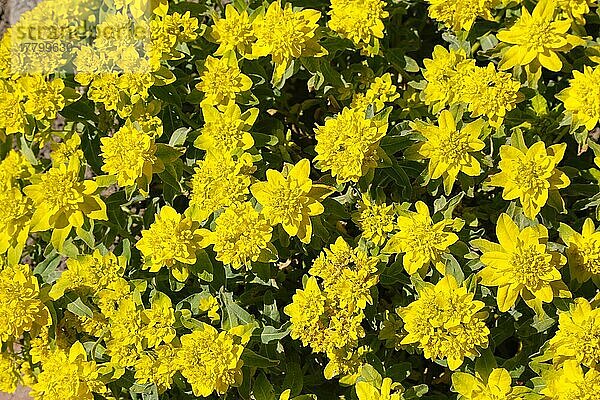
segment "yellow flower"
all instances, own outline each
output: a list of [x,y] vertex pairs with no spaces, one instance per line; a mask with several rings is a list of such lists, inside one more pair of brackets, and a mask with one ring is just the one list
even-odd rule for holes
[[79,134],[75,133],[70,136],[71,137],[65,138],[62,142],[58,143],[53,141],[50,146],[51,146],[51,156],[53,164],[59,164],[64,163],[68,164],[70,158],[74,157],[81,161],[84,157],[83,151],[80,149],[81,141]]
[[201,135],[197,137],[194,142],[194,146],[202,150],[211,150],[223,153],[229,153],[239,148],[246,150],[250,148],[254,145],[254,140],[252,136],[249,132],[257,118],[259,110],[256,108],[251,108],[242,114],[239,106],[232,101],[225,107],[220,109],[210,106],[201,107],[204,119],[204,125],[201,131]]
[[175,361],[176,349],[169,345],[161,345],[152,351],[144,354],[137,360],[134,367],[136,383],[143,385],[147,383],[157,384],[158,393],[163,393],[170,388],[173,382],[173,378],[177,370]]
[[8,257],[9,263],[14,264],[18,263],[29,234],[30,222],[33,210],[32,201],[23,195],[21,191],[18,187],[11,187],[0,182],[0,254],[8,253]]
[[600,342],[597,337],[600,337],[600,310],[592,306],[589,301],[583,298],[577,298],[568,311],[559,311],[559,323],[558,330],[553,338],[549,342],[548,353],[552,355],[553,360],[555,364],[559,364],[569,360],[573,360],[586,366],[594,369],[600,362]]
[[478,273],[484,286],[498,286],[497,301],[500,312],[508,311],[516,302],[520,294],[529,306],[537,310],[541,307],[542,302],[547,303],[552,302],[555,295],[562,297],[569,297],[570,293],[562,281],[559,270],[566,262],[565,257],[556,251],[549,251],[547,247],[548,231],[543,225],[528,226],[521,230],[507,214],[502,214],[497,221],[496,232],[500,244],[493,243],[483,239],[476,239],[471,243],[483,251],[481,262],[486,266]]
[[249,336],[240,337],[233,331],[225,331],[219,332],[210,325],[202,324],[202,328],[191,333],[181,336],[181,347],[176,354],[176,361],[182,374],[190,384],[195,396],[207,397],[213,393],[222,394],[226,393],[230,386],[239,386],[242,382],[242,373],[241,369],[243,362],[240,358],[245,345]]
[[262,206],[262,213],[272,225],[282,224],[285,231],[291,236],[296,236],[304,243],[309,243],[312,236],[312,225],[310,217],[323,214],[324,208],[320,202],[333,192],[333,188],[324,185],[314,184],[309,177],[310,173],[310,163],[307,159],[303,159],[294,166],[284,166],[283,174],[278,171],[270,169],[266,172],[267,181],[254,183],[251,188],[252,194]]
[[367,303],[372,304],[370,289],[377,284],[378,280],[377,270],[378,258],[369,256],[366,252],[358,248],[353,249],[343,238],[338,237],[335,243],[331,245],[329,249],[325,249],[314,262],[309,272],[312,276],[317,276],[323,279],[324,291],[329,301],[335,302],[337,307],[353,312],[357,309],[364,309]]
[[397,93],[397,87],[392,82],[390,73],[387,73],[380,77],[376,77],[369,87],[365,94],[356,94],[353,98],[351,108],[360,108],[366,110],[370,104],[374,104],[374,111],[377,112],[381,111],[385,106],[385,104],[393,101],[401,96]]
[[488,118],[489,123],[492,127],[499,128],[502,124],[507,112],[515,108],[517,103],[523,100],[524,96],[519,91],[520,87],[520,83],[514,79],[510,73],[497,71],[493,63],[489,63],[486,67],[477,67],[471,68],[465,63],[459,75],[463,81],[459,88],[459,92],[455,96],[455,101],[468,104],[468,108],[473,118],[484,115]]
[[477,347],[487,347],[489,331],[484,321],[487,317],[487,313],[482,310],[484,303],[473,299],[474,293],[468,293],[465,287],[459,286],[453,276],[449,275],[442,279],[435,285],[423,282],[417,288],[419,298],[411,303],[407,307],[399,308],[397,312],[404,322],[404,328],[408,333],[402,340],[401,344],[417,344],[424,352],[425,357],[433,360],[446,358],[450,369],[455,370],[462,365],[465,357],[472,357],[479,354]]
[[321,317],[325,313],[326,299],[322,293],[315,277],[310,277],[306,282],[304,290],[298,289],[292,297],[292,303],[288,305],[284,308],[284,313],[290,317],[291,324],[291,330],[290,335],[295,340],[300,339],[303,345],[319,349],[324,343],[326,332],[324,322]]
[[381,388],[380,389],[376,387],[370,382],[362,381],[356,382],[355,387],[358,399],[359,400],[401,400],[403,388],[400,384],[394,382],[389,378],[384,378],[381,384]]
[[600,120],[600,89],[600,65],[593,68],[589,66],[584,66],[583,72],[573,71],[574,78],[570,80],[569,87],[560,92],[556,97],[563,102],[568,113],[572,115],[574,125],[579,126],[583,125],[588,130],[593,130]]
[[343,37],[351,40],[356,46],[367,47],[367,51],[372,54],[377,54],[379,51],[379,39],[384,38],[384,25],[382,19],[387,18],[390,14],[384,10],[386,3],[381,0],[369,0],[365,1],[355,0],[332,0],[329,14],[331,18],[328,24],[329,27]]
[[24,188],[24,193],[35,202],[35,209],[31,222],[31,232],[38,232],[53,229],[51,240],[52,244],[56,249],[61,250],[64,242],[73,228],[79,228],[83,226],[85,216],[91,220],[107,220],[106,206],[99,196],[94,194],[98,190],[98,185],[95,181],[89,180],[80,181],[79,177],[80,165],[78,160],[72,158],[68,165],[62,164],[53,167],[39,176],[36,182]]
[[567,51],[576,46],[584,44],[583,40],[573,35],[567,34],[571,26],[571,20],[555,20],[556,8],[556,0],[540,0],[531,14],[524,6],[521,16],[513,26],[508,29],[500,31],[497,35],[499,41],[512,45],[503,55],[499,65],[500,70],[506,70],[518,66],[527,66],[531,70],[537,70],[540,65],[552,71],[561,71],[562,63],[557,53]]
[[202,230],[208,242],[214,245],[213,250],[217,253],[216,259],[237,269],[243,266],[249,267],[251,262],[262,261],[267,262],[272,259],[276,249],[270,243],[273,229],[264,216],[255,210],[250,202],[242,202],[233,204],[226,208],[224,212],[217,217],[215,221],[216,226],[213,232]]
[[424,89],[425,103],[428,105],[434,105],[432,112],[437,113],[448,105],[461,101],[460,93],[462,92],[464,84],[464,79],[468,72],[475,68],[475,61],[467,58],[464,50],[447,50],[440,45],[436,45],[432,55],[432,59],[423,59],[424,67],[423,75],[428,84]]
[[366,118],[365,110],[361,109],[345,108],[336,117],[327,119],[324,126],[320,126],[314,131],[317,142],[315,149],[318,155],[314,159],[317,167],[323,171],[331,170],[338,183],[352,181],[356,182],[363,176],[378,165],[380,148],[379,144],[381,139],[385,134],[388,128],[387,113],[379,114],[371,118]]
[[67,352],[61,349],[53,350],[42,362],[42,371],[37,377],[37,383],[33,384],[31,394],[35,400],[92,400],[94,397],[93,393],[103,393],[107,392],[106,386],[99,380],[99,372],[94,361],[87,361],[85,349],[80,342],[75,342]]
[[153,137],[140,129],[129,120],[127,122],[111,137],[107,137],[101,138],[101,146],[102,156],[104,160],[103,171],[111,175],[116,175],[117,179],[117,183],[121,186],[131,186],[138,182],[141,188],[146,188],[152,179],[153,170],[165,168],[155,154],[157,149]]
[[175,315],[171,300],[168,296],[160,292],[155,292],[151,299],[151,308],[143,310],[141,314],[142,320],[144,325],[139,333],[144,337],[146,347],[157,347],[162,343],[169,344],[176,336],[176,332],[173,326],[175,322]]
[[352,215],[353,219],[357,224],[362,233],[362,237],[380,246],[387,240],[389,233],[393,231],[394,227],[395,213],[393,209],[393,205],[389,205],[377,203],[371,200],[367,194],[363,192],[362,199],[358,205],[358,211]]
[[252,80],[240,71],[237,60],[234,54],[230,52],[224,55],[220,59],[208,56],[204,64],[204,70],[200,76],[201,81],[196,85],[196,89],[204,93],[205,96],[201,103],[202,106],[213,106],[226,105],[235,100],[237,94],[248,91],[252,86]]
[[480,17],[487,20],[493,21],[494,19],[491,12],[497,3],[497,0],[427,0],[430,4],[429,9],[429,16],[432,18],[444,23],[446,27],[451,28],[457,32],[462,29],[469,31],[477,18]]
[[235,202],[246,201],[252,179],[251,175],[255,169],[252,157],[249,153],[243,153],[236,157],[232,155],[209,151],[203,160],[198,161],[194,174],[190,183],[191,189],[190,204],[186,214],[196,221],[201,222],[205,220],[214,212],[222,208],[230,206]]
[[17,180],[28,179],[35,174],[34,168],[21,152],[14,150],[10,150],[3,160],[0,163],[0,187],[9,187],[14,186]]
[[594,400],[600,398],[600,372],[596,369],[589,369],[585,374],[581,366],[575,361],[567,361],[557,370],[552,369],[548,370],[543,376],[546,386],[541,392],[548,400]]
[[528,148],[519,148],[512,145],[501,145],[499,167],[501,172],[490,177],[489,186],[503,187],[502,197],[506,200],[519,199],[525,215],[533,220],[548,200],[550,195],[560,198],[558,189],[565,188],[571,183],[566,174],[555,167],[562,160],[567,145],[563,143],[550,146],[546,149],[544,142],[540,141]]
[[463,221],[459,219],[444,219],[436,223],[433,222],[426,204],[419,200],[415,205],[417,212],[406,211],[399,215],[396,226],[399,230],[388,242],[382,252],[387,253],[405,253],[402,260],[405,270],[411,275],[416,273],[419,269],[426,268],[432,263],[440,273],[445,274],[445,265],[441,256],[447,252],[447,248],[458,241],[458,236],[452,232],[448,232],[448,229],[458,230],[462,227]]
[[600,231],[597,231],[591,218],[587,218],[584,223],[581,234],[575,231],[567,225],[561,224],[559,231],[560,236],[563,241],[568,247],[566,251],[572,277],[583,284],[592,277],[600,276]]
[[457,128],[456,122],[450,110],[443,110],[438,119],[438,126],[427,124],[419,121],[410,123],[411,128],[419,132],[425,137],[426,141],[418,144],[407,151],[416,153],[417,158],[429,159],[428,172],[431,179],[436,179],[443,177],[445,192],[450,193],[457,177],[460,172],[470,176],[478,176],[481,172],[480,162],[470,153],[481,151],[486,146],[480,138],[485,122],[480,119],[465,125],[461,129]]
[[180,281],[186,281],[189,272],[187,265],[196,263],[196,253],[204,244],[198,225],[189,218],[181,215],[170,206],[163,206],[155,221],[148,230],[142,231],[142,238],[137,242],[136,246],[142,253],[144,257],[144,267],[152,272],[157,272],[164,266],[168,267],[175,278]]
[[273,77],[274,82],[280,81],[292,60],[301,57],[320,57],[327,54],[326,50],[319,45],[315,32],[318,27],[317,21],[322,17],[320,11],[309,9],[298,11],[293,11],[292,4],[287,2],[283,9],[278,0],[270,4],[264,15],[257,16],[253,23],[253,30],[257,40],[252,47],[252,57],[255,58],[270,55],[275,66]]
[[212,37],[219,45],[218,49],[215,51],[215,55],[222,56],[226,51],[234,50],[244,57],[252,54],[252,44],[255,40],[251,21],[246,10],[240,14],[232,4],[225,5],[225,18],[214,17],[214,24],[211,28],[210,33]]
[[12,353],[2,352],[0,354],[0,392],[7,393],[14,393],[16,389],[20,379],[19,364],[16,358]]
[[454,372],[452,375],[452,383],[455,391],[459,393],[464,400],[491,400],[495,399],[510,400],[524,400],[524,395],[530,393],[530,389],[526,387],[520,386],[513,387],[511,377],[508,371],[503,368],[494,368],[491,372],[488,378],[484,381],[478,374],[474,376],[470,374],[462,372]]
[[66,259],[67,269],[61,273],[60,277],[54,284],[48,295],[54,300],[63,296],[65,291],[76,289],[85,289],[93,293],[95,293],[107,287],[123,275],[126,265],[126,261],[124,256],[116,256],[110,252],[103,254],[97,248],[92,255],[83,255],[79,257]]
[[573,19],[580,25],[585,25],[585,20],[584,16],[590,12],[590,7],[593,3],[593,0],[557,0],[557,6],[568,18]]
[[19,133],[24,133],[27,122],[26,119],[26,114],[23,103],[24,96],[20,87],[12,82],[0,79],[0,90],[3,94],[0,98],[0,139],[5,140],[5,135]]
[[27,99],[24,104],[25,110],[27,114],[31,115],[37,120],[42,120],[46,119],[51,120],[56,118],[57,112],[61,110],[65,105],[65,99],[61,93],[65,87],[64,83],[61,78],[56,78],[50,81],[46,81],[42,75],[35,74],[22,77],[18,81],[22,88],[24,95]]

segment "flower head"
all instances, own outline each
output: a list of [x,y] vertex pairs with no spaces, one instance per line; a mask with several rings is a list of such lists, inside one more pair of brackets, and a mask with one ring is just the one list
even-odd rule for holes
[[561,224],[559,231],[562,241],[569,246],[566,251],[572,278],[582,283],[590,279],[591,277],[600,275],[600,231],[597,231],[591,218],[587,218],[584,223],[581,234],[575,231],[565,224]]
[[223,153],[229,153],[239,148],[246,150],[250,148],[254,145],[254,140],[252,136],[249,132],[257,118],[259,110],[256,108],[251,108],[242,114],[239,106],[232,101],[227,106],[220,109],[210,106],[204,106],[202,109],[204,120],[204,126],[201,130],[201,135],[197,137],[194,142],[194,146],[203,150],[211,150]]
[[232,386],[239,386],[242,382],[242,373],[241,369],[243,362],[241,356],[246,340],[228,331],[219,332],[210,325],[203,324],[201,328],[181,337],[181,348],[177,350],[176,361],[182,374],[190,384],[195,396],[207,397],[213,393],[223,394]]
[[264,216],[255,210],[251,203],[247,202],[230,204],[215,220],[216,227],[213,232],[204,231],[208,241],[214,245],[213,250],[217,253],[216,259],[237,269],[243,266],[250,266],[251,262],[255,262],[262,258],[267,262],[275,251],[270,242],[272,234],[272,228]]
[[160,394],[170,388],[173,382],[173,378],[177,371],[175,359],[177,349],[169,345],[160,345],[153,350],[142,355],[135,363],[135,375],[136,383],[143,385],[147,383],[156,384]]
[[345,108],[336,117],[327,119],[324,125],[317,127],[315,134],[317,142],[315,149],[317,153],[315,160],[316,166],[323,171],[331,170],[332,175],[336,178],[338,183],[352,181],[356,182],[370,170],[376,167],[380,158],[378,153],[380,140],[385,134],[388,128],[387,113],[377,115],[371,118],[366,118],[365,110],[361,109]]
[[471,357],[478,354],[477,347],[487,347],[489,331],[484,321],[488,313],[481,311],[485,303],[473,299],[474,294],[467,292],[466,288],[459,286],[453,276],[447,275],[435,285],[423,282],[418,292],[419,298],[407,306],[396,310],[404,322],[404,327],[408,333],[402,340],[401,344],[417,344],[424,352],[425,357],[433,360],[445,358],[451,370],[456,370],[463,362],[465,357]]
[[52,400],[92,400],[94,397],[93,392],[102,393],[107,392],[105,385],[99,380],[99,372],[94,361],[87,361],[85,349],[80,342],[75,342],[68,351],[57,349],[53,350],[42,362],[42,371],[37,377],[37,381],[32,388],[32,396],[37,399]]
[[222,208],[230,206],[234,203],[246,200],[252,180],[251,174],[254,170],[252,156],[248,153],[243,153],[237,157],[232,155],[209,151],[206,155],[204,160],[199,160],[190,184],[192,190],[189,209],[185,212],[194,220],[201,222],[205,220],[214,212]]
[[25,332],[30,332],[35,335],[40,328],[46,326],[52,322],[49,311],[45,305],[41,302],[38,280],[32,273],[29,265],[9,265],[0,270],[0,343],[5,343],[10,340],[17,340]]
[[20,378],[19,364],[16,356],[10,353],[6,352],[0,352],[0,392],[7,393],[13,393],[16,391]]
[[593,368],[584,373],[580,364],[573,360],[569,360],[562,364],[558,370],[551,369],[542,375],[547,386],[540,392],[551,400],[592,400],[600,398],[600,372]]
[[103,171],[111,175],[116,175],[117,179],[117,183],[121,186],[132,186],[138,181],[143,183],[143,187],[147,186],[151,180],[155,164],[162,164],[155,155],[157,147],[154,142],[154,138],[140,129],[128,120],[112,137],[107,137],[101,138],[101,146],[102,156],[104,160]]
[[429,159],[428,171],[431,178],[436,179],[443,177],[446,193],[450,192],[457,176],[461,172],[470,176],[478,176],[481,172],[480,163],[471,153],[480,151],[486,146],[479,137],[484,126],[484,121],[480,119],[465,125],[461,129],[457,128],[455,119],[450,111],[444,109],[439,117],[437,126],[419,122],[410,123],[412,128],[425,136],[426,141],[418,144],[412,148],[419,158]]
[[547,202],[551,191],[558,195],[558,189],[565,188],[571,183],[566,174],[556,168],[557,164],[562,160],[566,147],[565,143],[553,145],[546,149],[544,142],[539,141],[529,148],[518,148],[512,145],[501,145],[499,167],[501,172],[490,177],[489,186],[503,187],[502,197],[506,200],[519,199],[525,215],[532,220]]
[[35,207],[31,223],[32,232],[46,231],[53,228],[51,242],[56,249],[61,249],[63,244],[73,227],[79,228],[83,226],[85,217],[94,220],[107,220],[106,205],[95,193],[99,185],[95,181],[89,180],[80,181],[79,176],[80,165],[78,160],[72,158],[68,165],[62,164],[53,167],[37,177],[37,182],[22,189],[26,195],[33,200]]
[[252,194],[263,207],[262,213],[272,225],[281,223],[285,231],[291,236],[297,236],[304,243],[309,243],[312,236],[312,225],[310,217],[322,214],[324,210],[323,206],[320,202],[332,192],[333,188],[324,185],[314,184],[310,179],[310,162],[305,158],[290,168],[284,166],[284,174],[271,169],[266,172],[267,182],[258,182],[252,185],[251,190]]
[[480,17],[487,20],[493,20],[493,16],[491,12],[493,8],[496,4],[498,0],[427,0],[430,4],[429,9],[429,16],[432,18],[444,23],[447,27],[451,28],[455,31],[462,29],[469,31],[477,18]]
[[144,257],[144,266],[152,272],[157,272],[164,266],[169,267],[175,278],[181,281],[187,280],[188,272],[186,264],[194,264],[196,260],[196,253],[204,244],[198,225],[189,218],[181,215],[170,206],[164,206],[149,229],[142,231],[142,238],[137,242],[136,246],[142,253]]
[[352,215],[353,219],[357,224],[362,233],[362,237],[373,242],[377,245],[382,245],[387,239],[389,233],[392,232],[395,226],[395,213],[393,209],[393,205],[389,205],[377,203],[370,199],[368,195],[363,193],[362,198],[358,205],[358,211]]
[[518,66],[527,66],[533,63],[538,66],[540,65],[552,71],[560,71],[562,67],[562,62],[556,53],[570,50],[573,47],[585,43],[576,36],[567,34],[571,26],[571,20],[555,20],[556,8],[556,0],[540,0],[531,14],[524,6],[521,16],[511,28],[501,31],[496,35],[499,41],[512,45],[503,55],[499,68],[505,70]]
[[321,16],[320,11],[309,9],[298,11],[293,11],[291,3],[286,3],[285,8],[281,7],[279,0],[270,3],[264,15],[258,16],[253,22],[253,29],[256,40],[252,47],[252,57],[260,57],[270,55],[275,65],[273,81],[279,82],[292,60],[301,57],[319,57],[327,54],[326,50],[319,45],[315,32],[318,26],[317,22]]
[[553,338],[549,342],[548,353],[552,355],[553,360],[555,364],[560,364],[568,360],[573,360],[593,369],[600,364],[600,309],[595,308],[589,301],[583,298],[577,298],[567,311],[559,312],[559,323],[558,330]]
[[212,38],[220,45],[214,54],[219,56],[230,50],[234,50],[244,57],[252,54],[252,44],[255,39],[253,31],[252,23],[246,10],[239,13],[232,4],[225,5],[225,18],[215,18],[211,33]]
[[11,263],[18,263],[20,259],[21,253],[29,234],[30,222],[33,211],[33,205],[31,200],[23,195],[21,191],[18,187],[4,187],[0,182],[0,255],[8,251],[8,258]]
[[425,203],[420,201],[415,204],[416,212],[407,211],[399,215],[396,226],[399,230],[388,242],[383,251],[387,253],[405,253],[402,260],[405,270],[412,275],[422,268],[434,264],[440,273],[445,273],[445,265],[441,256],[447,252],[448,247],[458,241],[458,235],[447,230],[460,228],[463,222],[459,219],[444,219],[438,222],[434,223],[430,215],[429,209]]
[[369,0],[365,1],[355,0],[331,0],[331,9],[328,14],[332,17],[328,22],[328,26],[342,37],[350,39],[356,46],[366,47],[370,53],[378,53],[379,42],[384,36],[384,25],[382,20],[388,17],[389,13],[383,9],[387,4],[381,0]]
[[589,66],[584,66],[583,72],[577,71],[573,71],[574,78],[570,80],[569,87],[560,92],[556,97],[562,101],[568,113],[572,115],[574,124],[579,126],[582,125],[588,130],[593,130],[600,120],[600,65],[593,68]]
[[516,302],[519,295],[533,308],[541,307],[542,302],[546,303],[551,302],[556,294],[565,297],[571,296],[561,279],[559,268],[566,263],[566,258],[556,251],[549,251],[547,247],[548,231],[543,225],[528,226],[521,230],[507,214],[502,214],[497,222],[496,233],[500,244],[493,243],[483,239],[476,239],[472,243],[484,252],[480,259],[485,266],[479,273],[482,285],[491,286],[498,286],[497,301],[500,312],[508,311]]
[[229,52],[219,59],[208,55],[204,64],[204,70],[200,76],[201,81],[196,85],[196,89],[204,93],[205,96],[200,105],[213,106],[226,105],[235,100],[238,93],[242,93],[248,91],[252,86],[252,80],[240,71],[237,60],[234,54]]
[[58,143],[54,142],[51,143],[51,156],[53,164],[68,163],[70,158],[74,157],[80,160],[84,159],[83,151],[80,149],[81,141],[81,137],[76,132],[69,137],[65,138],[62,142]]
[[397,92],[397,87],[392,83],[392,79],[390,73],[387,73],[379,77],[376,77],[364,94],[355,94],[351,106],[353,108],[359,108],[365,110],[370,104],[374,104],[374,111],[378,112],[384,109],[386,103],[392,102],[401,96]]

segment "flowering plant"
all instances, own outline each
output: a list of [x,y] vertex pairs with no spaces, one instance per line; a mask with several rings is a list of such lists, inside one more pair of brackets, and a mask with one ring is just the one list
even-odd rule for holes
[[290,1],[44,0],[7,31],[0,41],[0,392],[11,392],[24,385],[35,400],[297,399],[600,400],[600,50],[600,12],[593,0],[296,0]]

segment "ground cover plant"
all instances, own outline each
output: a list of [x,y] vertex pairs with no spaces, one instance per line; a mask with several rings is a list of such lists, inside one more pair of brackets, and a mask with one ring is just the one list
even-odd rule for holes
[[203,2],[152,0],[45,0],[5,33],[0,45],[0,391],[10,392],[25,385],[38,400],[145,399],[335,399],[600,400],[600,145],[600,21],[597,2],[589,0],[323,0]]

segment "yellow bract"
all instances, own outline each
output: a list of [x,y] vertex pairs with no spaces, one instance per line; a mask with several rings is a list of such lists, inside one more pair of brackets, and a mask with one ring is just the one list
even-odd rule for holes
[[331,170],[338,183],[352,181],[356,182],[363,176],[378,165],[380,148],[378,144],[388,129],[387,114],[366,118],[365,109],[344,108],[341,113],[334,117],[326,120],[324,126],[320,126],[314,131],[317,142],[315,148],[317,155],[314,160],[317,167],[323,171]]
[[483,285],[490,286],[498,286],[497,301],[500,312],[508,311],[517,302],[519,294],[530,307],[541,313],[542,303],[550,303],[555,296],[560,297],[570,297],[570,292],[562,281],[559,269],[566,263],[566,258],[558,252],[547,249],[548,231],[543,225],[528,226],[521,230],[507,214],[502,214],[497,222],[496,233],[500,244],[493,243],[483,239],[477,239],[471,242],[484,252],[480,259],[485,266],[478,274]]
[[442,255],[447,253],[448,247],[458,241],[458,237],[455,233],[447,231],[450,229],[459,230],[463,223],[461,219],[444,219],[438,222],[434,223],[430,215],[427,205],[420,201],[415,204],[416,212],[406,211],[398,216],[396,226],[399,231],[391,237],[383,251],[385,253],[405,253],[402,259],[405,270],[411,275],[422,269],[426,270],[429,265],[433,264],[440,273],[445,274],[445,265],[442,259]]
[[418,144],[411,149],[407,150],[411,154],[416,153],[417,158],[429,159],[428,171],[431,179],[436,179],[443,177],[445,192],[449,194],[460,171],[469,176],[478,176],[481,172],[480,162],[471,153],[480,151],[486,146],[480,139],[485,122],[480,119],[465,125],[461,129],[457,128],[456,122],[450,110],[443,110],[438,119],[438,126],[428,124],[418,121],[410,124],[411,128],[425,136],[426,141]]
[[425,357],[433,360],[442,359],[447,359],[448,366],[451,370],[455,370],[463,364],[465,357],[473,357],[479,354],[477,347],[487,348],[489,331],[484,321],[487,317],[487,313],[482,310],[484,303],[473,299],[474,295],[458,284],[453,276],[449,275],[442,279],[435,285],[429,283],[421,282],[417,287],[419,298],[411,303],[406,307],[399,308],[397,312],[404,322],[404,328],[408,333],[402,340],[401,344],[417,344],[419,348],[423,350]]
[[387,18],[390,14],[384,10],[386,3],[381,0],[331,0],[331,9],[328,14],[332,17],[328,22],[328,26],[343,37],[352,40],[355,45],[366,49],[367,53],[371,54],[375,54],[379,53],[379,39],[384,38],[384,25],[382,19]]
[[480,17],[489,20],[493,20],[492,10],[498,1],[496,0],[427,0],[430,4],[429,9],[429,16],[432,18],[444,23],[447,27],[451,28],[455,31],[459,31],[463,29],[469,32],[476,18]]
[[393,205],[380,204],[371,200],[368,194],[362,193],[362,200],[358,204],[358,211],[351,216],[362,232],[362,237],[370,241],[379,246],[383,244],[388,239],[388,234],[394,230],[395,224],[395,213],[393,209]]
[[202,106],[212,106],[227,105],[231,102],[235,102],[236,96],[251,89],[252,85],[252,80],[240,71],[237,60],[234,53],[228,52],[220,59],[209,56],[205,59],[204,69],[201,75],[201,81],[196,85],[196,89],[204,93],[205,96],[201,103]]
[[185,281],[189,275],[187,265],[196,263],[196,253],[200,248],[205,247],[206,243],[199,229],[199,225],[188,217],[182,216],[170,206],[163,206],[155,221],[148,230],[142,231],[142,238],[137,242],[136,246],[142,253],[144,257],[144,267],[149,268],[151,272],[157,272],[164,266],[168,267],[175,278],[181,281]]
[[91,180],[81,181],[79,177],[80,167],[79,160],[71,159],[68,165],[62,164],[52,167],[46,172],[31,179],[34,183],[24,188],[24,193],[33,200],[35,207],[31,222],[31,232],[38,232],[53,229],[51,241],[56,249],[61,250],[64,242],[73,228],[82,228],[85,218],[92,220],[107,220],[106,205],[96,193],[98,186],[96,182]]
[[359,400],[401,400],[403,389],[401,385],[392,381],[390,378],[384,378],[381,384],[381,388],[377,388],[371,383],[363,381],[357,382],[355,385],[357,396]]
[[571,20],[555,20],[556,8],[556,0],[540,0],[531,14],[524,6],[522,10],[522,15],[511,28],[501,31],[496,35],[499,41],[512,45],[503,55],[499,68],[505,70],[518,66],[526,66],[531,71],[536,71],[540,65],[552,71],[561,71],[562,63],[557,53],[567,51],[576,46],[584,44],[583,40],[573,35],[567,34],[571,26]]
[[117,183],[121,186],[132,186],[137,182],[141,189],[146,189],[152,179],[152,175],[154,170],[160,171],[165,168],[161,161],[155,155],[157,148],[153,137],[128,120],[112,137],[107,137],[101,138],[101,146],[102,156],[104,160],[103,171],[109,174],[117,176]]
[[317,22],[322,15],[318,10],[307,9],[299,11],[293,11],[291,3],[286,3],[282,9],[279,0],[270,4],[265,13],[256,17],[253,23],[253,29],[256,40],[252,47],[252,58],[270,55],[275,66],[273,77],[275,83],[280,81],[292,60],[301,57],[319,57],[327,54],[326,50],[319,45],[315,32],[318,26]]
[[557,189],[565,188],[570,184],[570,180],[566,174],[556,168],[557,164],[562,160],[566,149],[566,143],[557,144],[546,148],[544,142],[540,141],[528,148],[505,145],[501,146],[499,167],[501,172],[490,177],[488,184],[492,186],[503,187],[502,197],[506,200],[519,199],[525,215],[530,219],[534,219],[552,195],[557,201],[562,201]]
[[274,258],[276,251],[274,247],[270,242],[272,235],[272,228],[264,216],[254,209],[250,202],[238,202],[230,205],[215,220],[216,225],[213,232],[203,229],[201,234],[206,237],[207,243],[213,244],[213,250],[217,253],[216,259],[237,269],[243,266],[250,267],[251,263],[258,261],[269,262]]
[[582,367],[575,361],[567,361],[558,369],[551,369],[542,374],[546,387],[540,392],[551,400],[594,400],[600,398],[600,372],[593,368],[584,373]]
[[511,377],[508,371],[503,368],[494,368],[489,375],[485,382],[481,377],[462,372],[454,372],[452,375],[452,383],[455,391],[461,395],[464,400],[493,400],[497,399],[508,400],[523,400],[525,395],[530,393],[530,389],[526,387],[520,386],[513,387]]
[[600,309],[596,309],[597,301],[590,302],[583,298],[577,298],[567,311],[559,312],[559,323],[558,330],[555,335],[549,342],[548,352],[552,357],[554,364],[558,365],[568,360],[573,360],[590,368],[596,368],[600,362],[600,343],[597,338],[600,336]]
[[304,243],[309,243],[312,236],[312,225],[310,217],[323,214],[324,208],[320,202],[335,190],[325,185],[313,184],[309,177],[310,173],[310,162],[305,158],[292,167],[284,166],[284,173],[271,169],[266,172],[267,181],[254,183],[251,188],[252,194],[262,206],[262,213],[272,225],[282,224],[285,231],[291,236],[296,236]]
[[249,132],[258,117],[259,110],[253,107],[242,114],[239,106],[232,101],[226,106],[224,106],[220,109],[210,106],[201,107],[204,119],[204,126],[201,130],[201,135],[197,137],[194,142],[194,146],[200,149],[223,153],[229,153],[239,148],[246,150],[250,148],[254,145],[254,140],[252,136]]
[[244,346],[249,339],[249,335],[238,334],[239,329],[219,332],[210,325],[202,324],[201,328],[181,337],[181,348],[177,350],[176,362],[179,366],[182,374],[191,385],[195,396],[207,397],[213,393],[223,394],[232,386],[239,386],[242,382],[242,373],[241,368],[244,362],[240,360]]
[[575,231],[565,224],[561,224],[559,231],[561,239],[568,247],[566,251],[572,277],[583,284],[592,277],[596,277],[600,275],[600,231],[597,231],[591,218],[587,218],[584,223],[581,234]]
[[255,39],[251,21],[246,10],[239,13],[232,4],[227,4],[225,8],[225,18],[214,17],[214,24],[211,30],[211,37],[220,45],[214,54],[219,56],[224,54],[230,50],[236,50],[243,58],[252,54],[252,44]]
[[573,73],[574,78],[570,80],[570,86],[559,93],[556,97],[562,101],[568,113],[572,115],[574,125],[579,126],[583,125],[588,130],[593,130],[600,120],[600,65],[593,68],[589,66],[584,66],[583,72],[574,70]]

